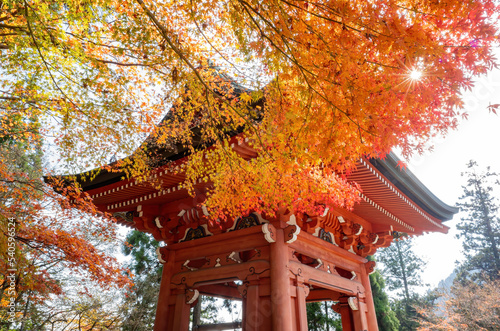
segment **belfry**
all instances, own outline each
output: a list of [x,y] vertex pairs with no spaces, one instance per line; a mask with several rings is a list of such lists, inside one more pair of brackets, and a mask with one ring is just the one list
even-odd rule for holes
[[[307,327],[306,302],[335,300],[334,308],[341,316],[344,331],[378,330],[368,274],[373,272],[375,263],[367,260],[378,248],[390,246],[394,232],[403,232],[414,235],[430,232],[447,232],[444,221],[451,219],[456,210],[440,201],[409,171],[400,170],[396,156],[390,153],[385,159],[359,159],[356,170],[346,178],[362,187],[361,201],[350,211],[339,208],[329,208],[319,215],[296,215],[284,208],[277,209],[275,217],[256,213],[219,223],[212,223],[207,210],[203,205],[207,184],[200,181],[195,187],[196,194],[192,197],[181,185],[184,179],[182,169],[187,156],[171,151],[163,151],[162,155],[168,165],[159,166],[152,172],[150,180],[163,183],[159,186],[124,178],[123,174],[103,171],[91,181],[82,183],[83,190],[88,193],[99,210],[113,214],[120,223],[152,235],[165,245],[157,251],[163,270],[156,315],[155,331],[188,331],[190,323],[190,311],[200,294],[241,300],[243,312],[242,329],[246,331],[306,331]],[[245,158],[256,154],[244,140],[233,137],[230,147]]]

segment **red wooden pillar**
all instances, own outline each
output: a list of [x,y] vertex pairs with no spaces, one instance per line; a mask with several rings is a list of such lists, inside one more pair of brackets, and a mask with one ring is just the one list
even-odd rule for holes
[[354,326],[352,312],[347,302],[347,298],[341,298],[339,303],[340,311],[342,326],[342,330],[345,331],[354,331]]
[[171,294],[171,280],[174,270],[175,255],[175,251],[171,250],[168,250],[168,254],[163,254],[163,259],[166,255],[167,260],[163,265],[162,276],[159,293],[155,320],[154,331],[167,331],[171,328],[168,327],[173,323],[169,319],[169,313],[171,317],[173,312],[169,312],[169,301]]
[[362,285],[364,286],[365,291],[366,313],[366,317],[368,326],[368,330],[373,331],[379,331],[378,326],[373,298],[371,288],[370,282],[369,275],[366,269],[362,265],[360,277]]
[[243,329],[245,331],[249,331],[258,330],[259,327],[263,322],[259,312],[259,300],[260,302],[259,293],[259,288],[258,283],[251,283],[248,287],[244,306]]
[[186,296],[185,291],[177,294],[176,298],[175,307],[173,326],[172,330],[179,331],[189,331],[190,313],[190,305],[186,303]]
[[289,331],[296,330],[295,325],[295,319],[292,315],[292,308],[290,288],[290,278],[288,268],[289,259],[288,256],[288,246],[284,240],[284,230],[278,228],[276,231],[276,241],[270,244],[270,270],[271,294],[272,326],[272,331]]
[[352,311],[353,314],[354,328],[355,331],[372,331],[368,327],[366,312],[366,305],[364,302],[358,301],[357,305],[357,309]]
[[296,296],[295,300],[296,306],[296,315],[297,331],[307,331],[308,329],[307,317],[306,300],[306,294],[307,290],[305,286],[302,282],[298,281],[296,285]]

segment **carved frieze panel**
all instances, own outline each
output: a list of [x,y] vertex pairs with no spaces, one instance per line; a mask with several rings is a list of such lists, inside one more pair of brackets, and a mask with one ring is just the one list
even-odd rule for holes
[[374,254],[377,248],[388,246],[392,238],[389,232],[385,233],[374,233],[365,228],[362,224],[356,222],[348,218],[328,212],[326,215],[311,217],[307,216],[303,230],[325,241],[342,248],[350,252],[363,257]]
[[210,231],[209,233],[206,223],[195,228],[189,228],[185,230],[185,234],[184,237],[178,242],[183,242],[192,240],[202,238],[213,235]]

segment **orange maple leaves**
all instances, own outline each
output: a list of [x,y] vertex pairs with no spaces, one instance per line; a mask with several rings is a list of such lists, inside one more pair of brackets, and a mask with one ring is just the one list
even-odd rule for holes
[[[114,154],[119,158],[131,153],[150,133],[160,146],[190,154],[186,170],[188,188],[201,179],[211,184],[206,204],[214,216],[237,215],[254,210],[272,211],[278,206],[286,206],[297,212],[316,212],[330,205],[350,207],[357,201],[359,193],[354,183],[347,183],[343,177],[361,156],[382,156],[398,145],[405,154],[421,150],[432,135],[445,133],[455,126],[462,105],[460,90],[470,88],[473,77],[486,72],[496,64],[491,50],[499,35],[495,23],[499,10],[494,1],[340,1],[330,0],[311,2],[289,0],[167,1],[136,1],[66,2],[64,6],[44,1],[5,5],[0,8],[1,31],[0,50],[6,59],[1,78],[0,106],[3,114],[14,113],[26,119],[31,113],[39,124],[39,140],[43,135],[52,137],[67,171],[80,171],[96,164],[106,164]],[[128,175],[142,177],[151,165],[151,145],[146,144],[143,150],[135,153],[134,163],[117,162],[128,167]],[[254,154],[245,158],[230,148],[229,140],[236,135],[247,141]],[[159,129],[154,126],[170,110],[169,117]],[[8,122],[2,119],[4,136],[10,132]],[[423,74],[418,80],[410,76],[415,69]]]
[[[350,207],[356,202],[358,193],[352,184],[341,179],[361,156],[382,156],[397,145],[407,154],[422,150],[432,136],[445,133],[456,125],[457,117],[461,115],[460,89],[470,88],[473,76],[484,73],[495,65],[490,46],[498,39],[494,19],[499,13],[494,1],[461,2],[407,1],[328,1],[314,2],[292,1],[234,1],[121,2],[116,8],[119,19],[101,26],[99,32],[116,40],[118,48],[111,49],[95,44],[86,51],[94,60],[95,67],[104,66],[108,72],[116,72],[134,87],[132,92],[141,102],[133,109],[145,119],[143,127],[148,127],[169,104],[154,95],[146,79],[154,79],[158,89],[164,89],[166,101],[172,95],[186,102],[174,106],[173,113],[156,139],[163,144],[185,148],[192,154],[188,164],[188,187],[203,177],[213,184],[206,203],[216,215],[245,213],[251,210],[272,209],[283,203],[296,211],[310,212],[327,205]],[[249,160],[228,149],[227,140],[236,133],[242,131],[257,155]],[[211,146],[215,151],[198,156],[199,146]],[[417,80],[410,75],[417,70],[422,74]],[[136,124],[128,127],[130,133],[138,132]],[[136,167],[130,175],[139,175],[142,170]],[[201,129],[194,135],[193,126]]]

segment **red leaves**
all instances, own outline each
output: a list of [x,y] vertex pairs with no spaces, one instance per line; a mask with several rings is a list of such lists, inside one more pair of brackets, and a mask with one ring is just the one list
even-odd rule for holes
[[488,109],[488,110],[496,115],[497,115],[497,110],[500,106],[500,104],[491,104],[487,107]]
[[[185,186],[192,188],[199,179],[213,184],[207,203],[215,216],[244,214],[250,210],[271,211],[284,204],[295,211],[316,212],[319,205],[351,207],[357,200],[357,190],[346,183],[340,175],[349,171],[360,157],[382,155],[398,145],[406,155],[420,148],[432,135],[444,133],[456,124],[457,110],[464,104],[458,91],[472,88],[472,78],[495,65],[490,46],[498,37],[497,27],[491,19],[500,10],[492,1],[416,1],[410,5],[388,0],[313,3],[301,1],[240,2],[221,7],[220,1],[174,1],[155,7],[153,17],[146,18],[144,9],[129,1],[110,3],[98,10],[82,10],[82,4],[67,3],[63,13],[42,0],[36,4],[42,9],[31,19],[40,30],[33,31],[44,59],[26,41],[25,35],[9,36],[9,41],[19,52],[6,53],[2,69],[12,74],[2,81],[1,109],[8,109],[0,121],[1,139],[14,136],[17,141],[34,142],[42,140],[30,133],[38,124],[27,119],[45,120],[44,133],[53,137],[64,162],[80,170],[94,164],[107,163],[112,155],[129,155],[173,104],[169,122],[157,130],[162,132],[158,143],[174,152],[191,153]],[[24,205],[40,234],[36,235],[26,228],[29,239],[44,245],[44,252],[66,257],[73,267],[114,282],[122,280],[109,276],[115,265],[91,245],[77,226],[70,231],[59,219],[40,215],[42,197],[67,209],[76,206],[79,211],[93,214],[97,212],[91,201],[76,188],[61,182],[53,183],[67,198],[53,196],[45,188],[37,193],[40,182],[8,169],[3,161],[0,165],[0,193],[9,192],[13,203],[3,206],[5,213]],[[138,151],[132,160],[118,162],[129,176],[145,177],[150,167],[148,151]],[[249,154],[239,155],[227,143],[229,136],[243,131],[251,144]],[[89,224],[89,233],[113,239],[112,225],[104,221]],[[22,16],[11,16],[6,23],[27,24]],[[204,144],[214,146],[210,152],[200,157],[198,148]],[[415,67],[422,71],[422,78],[411,80],[409,74]],[[89,2],[86,9],[96,9],[99,3]],[[499,104],[487,107],[495,114]],[[82,255],[69,248],[81,247]],[[50,22],[50,34],[42,28]],[[173,102],[179,96],[185,104]],[[29,80],[25,77],[36,77],[41,81]],[[100,14],[87,17],[84,12]],[[239,82],[229,79],[238,75]]]
[[397,166],[400,169],[404,171],[405,169],[406,171],[407,165],[404,161],[399,160],[401,161],[398,161]]

